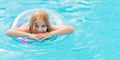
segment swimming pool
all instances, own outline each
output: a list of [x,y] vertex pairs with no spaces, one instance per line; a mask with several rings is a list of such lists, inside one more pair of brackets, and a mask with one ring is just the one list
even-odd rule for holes
[[[65,0],[56,1],[58,0],[48,1],[44,1],[36,0],[32,1],[28,0],[16,0],[18,1],[12,0],[8,0],[10,1],[4,0],[0,0],[0,44],[0,60],[120,60],[120,19],[119,21],[120,13],[119,9],[120,7],[120,1],[116,0],[98,0],[75,0],[77,1],[69,0]],[[45,41],[40,43],[30,44],[25,44],[18,41],[10,37],[5,35],[6,30],[10,28],[12,24],[14,19],[22,12],[31,9],[35,9],[37,8],[47,8],[57,12],[60,15],[64,17],[67,22],[67,24],[74,27],[75,28],[75,32],[69,35],[59,36],[55,40],[51,41]]]

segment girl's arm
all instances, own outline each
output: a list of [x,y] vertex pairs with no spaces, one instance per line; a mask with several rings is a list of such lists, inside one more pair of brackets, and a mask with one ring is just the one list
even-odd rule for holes
[[56,35],[68,34],[73,32],[74,30],[74,28],[70,26],[53,26],[51,27],[52,29],[51,34]]
[[27,32],[29,32],[28,28],[14,28],[7,30],[6,34],[10,36],[17,36],[15,37],[22,36],[20,37],[24,36],[26,37],[30,34]]
[[38,35],[36,34],[30,34],[29,32],[29,28],[11,28],[13,29],[9,29],[6,33],[7,35],[12,36],[21,37],[19,36],[23,37],[27,37],[32,39],[39,40],[38,37]]
[[43,38],[40,40],[43,40],[47,38],[49,38],[55,35],[60,35],[72,33],[74,30],[74,28],[70,26],[51,26],[52,31],[51,32],[41,33],[38,34],[38,38]]

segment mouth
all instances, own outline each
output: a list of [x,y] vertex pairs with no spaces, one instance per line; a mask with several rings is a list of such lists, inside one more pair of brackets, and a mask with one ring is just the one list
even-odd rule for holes
[[38,31],[35,33],[43,33],[43,31]]
[[36,33],[45,33],[45,31],[36,31]]

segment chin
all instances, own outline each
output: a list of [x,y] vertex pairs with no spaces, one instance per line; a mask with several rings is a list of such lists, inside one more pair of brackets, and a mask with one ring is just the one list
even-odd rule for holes
[[36,32],[36,34],[44,33],[46,32]]

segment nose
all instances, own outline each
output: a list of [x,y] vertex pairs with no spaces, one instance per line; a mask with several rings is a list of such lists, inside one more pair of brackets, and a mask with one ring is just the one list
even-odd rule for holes
[[47,27],[40,27],[35,29],[37,30],[35,31],[40,32],[46,32],[47,31]]
[[36,30],[38,32],[42,32],[42,27],[37,27]]

